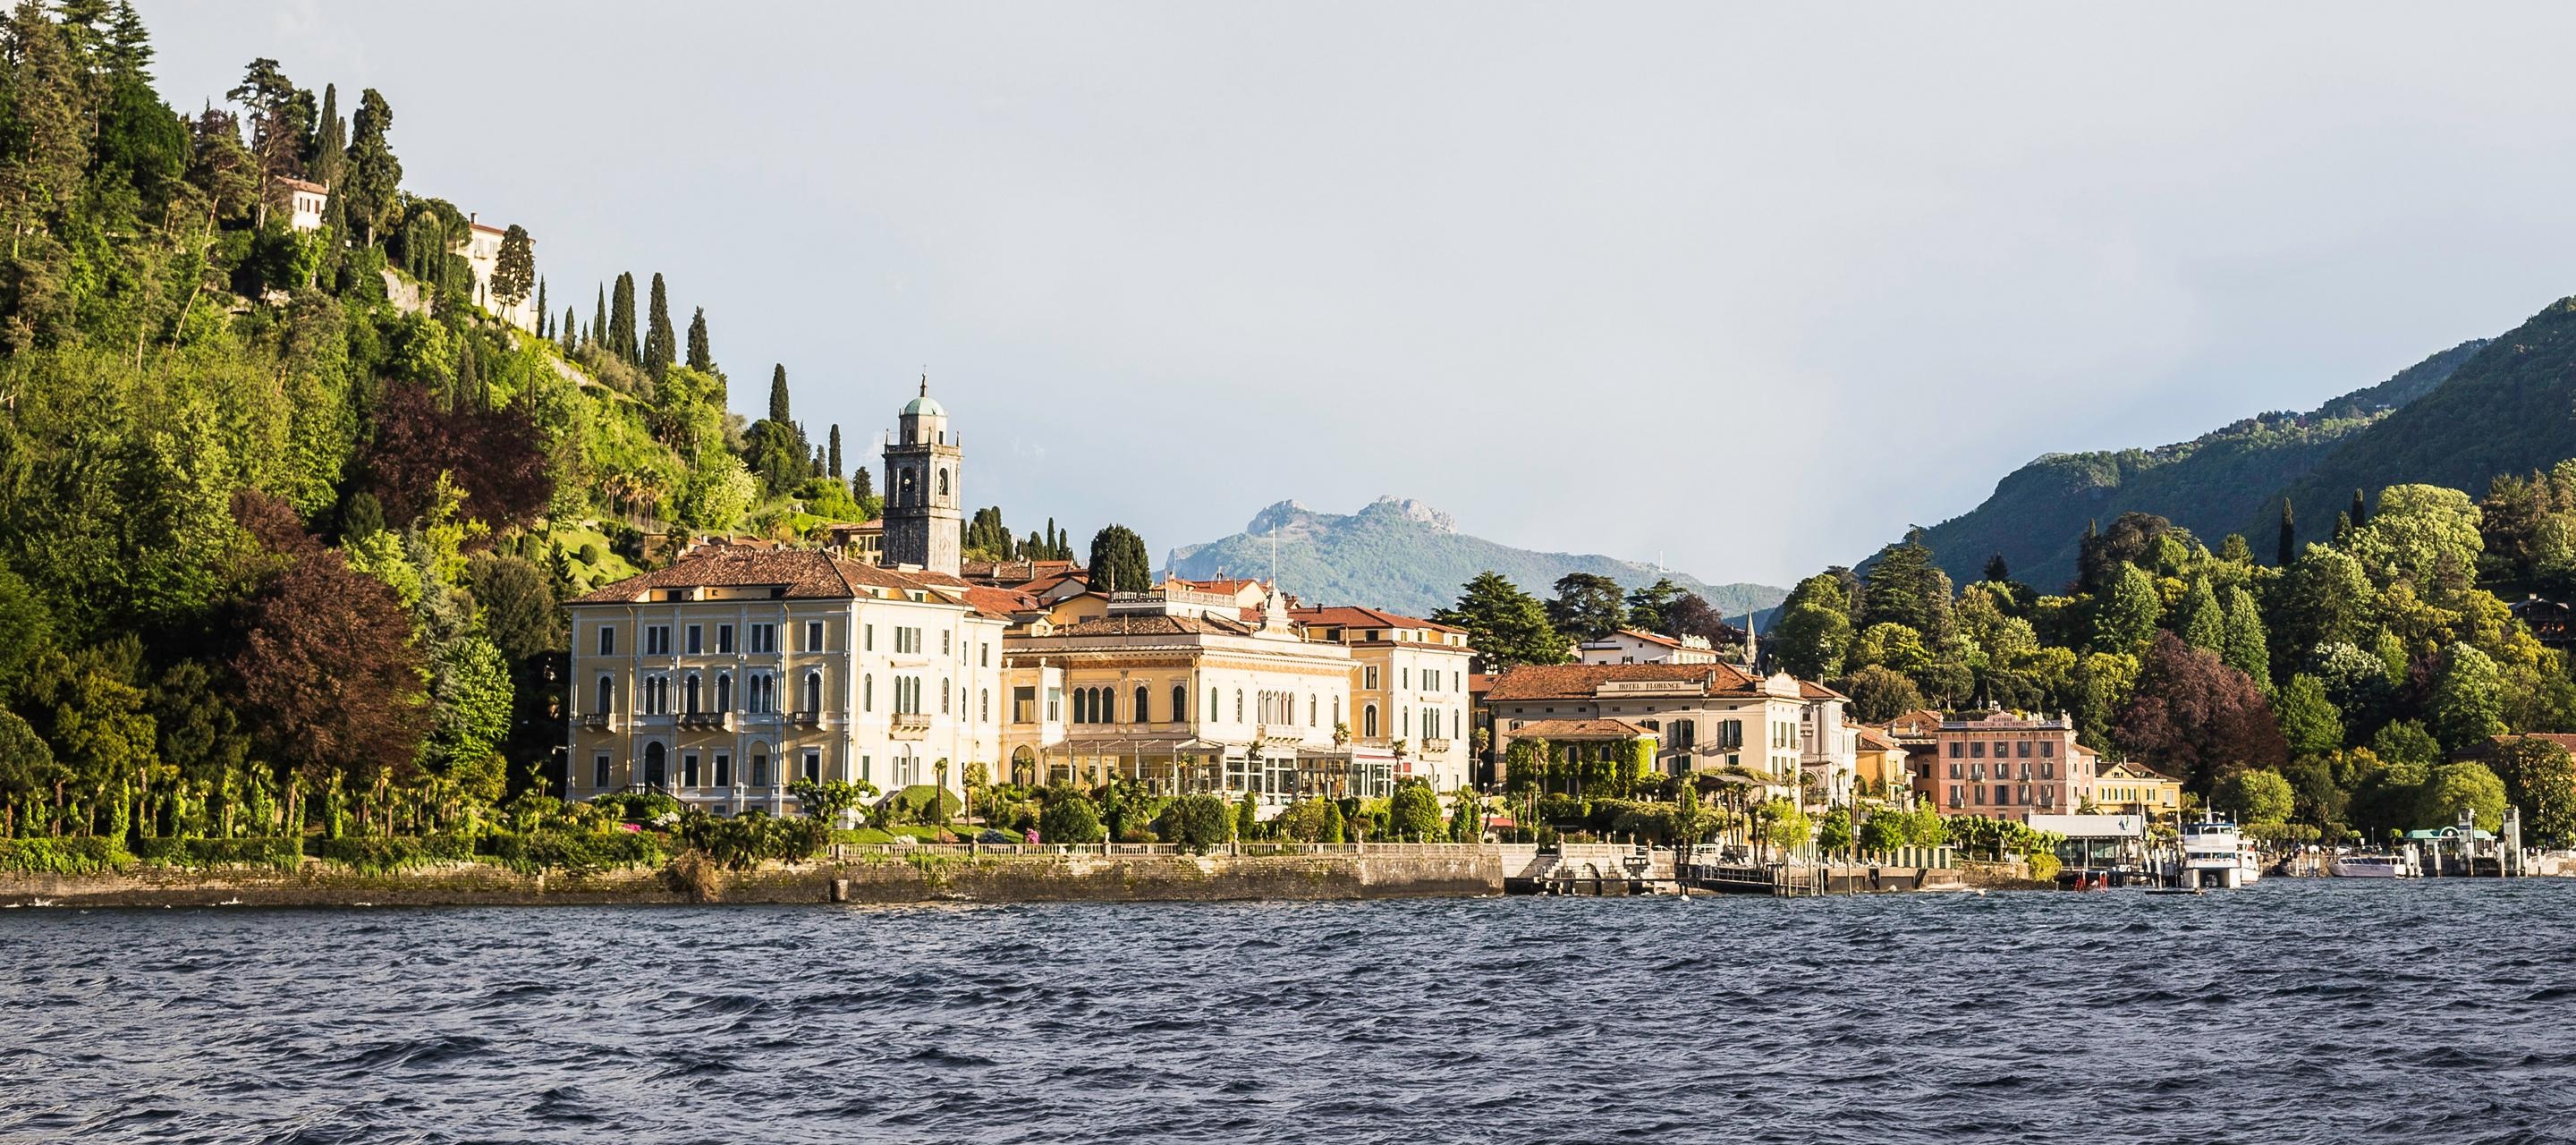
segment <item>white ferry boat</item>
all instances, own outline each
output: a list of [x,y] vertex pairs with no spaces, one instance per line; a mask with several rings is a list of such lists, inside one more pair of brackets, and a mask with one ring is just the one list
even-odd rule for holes
[[2350,853],[2338,855],[2331,864],[2331,872],[2335,877],[2396,879],[2421,877],[2423,872],[2418,854],[2410,846],[2400,851],[2376,853]]
[[2212,817],[2183,825],[2180,843],[2182,858],[2177,885],[2183,889],[2234,888],[2251,885],[2260,878],[2259,858],[2236,824]]

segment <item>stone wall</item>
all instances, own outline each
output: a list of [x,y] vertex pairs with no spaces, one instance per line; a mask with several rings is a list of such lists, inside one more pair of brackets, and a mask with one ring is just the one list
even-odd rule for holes
[[662,869],[636,869],[589,875],[522,875],[478,863],[365,874],[310,859],[296,871],[256,869],[201,871],[150,869],[76,876],[0,874],[0,906],[419,906],[690,903],[851,903],[1300,900],[1476,896],[1502,893],[1503,867],[1495,848],[1385,845],[1359,853],[1263,856],[1104,855],[861,855],[846,861],[712,873],[698,888]]

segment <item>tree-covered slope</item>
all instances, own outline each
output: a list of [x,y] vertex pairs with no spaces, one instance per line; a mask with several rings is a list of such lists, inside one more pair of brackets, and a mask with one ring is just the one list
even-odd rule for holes
[[1167,563],[1175,574],[1200,580],[1221,575],[1267,578],[1272,567],[1275,526],[1278,581],[1286,591],[1314,604],[1362,604],[1422,616],[1453,603],[1465,583],[1482,571],[1492,570],[1541,595],[1561,576],[1578,572],[1608,576],[1629,589],[1649,585],[1661,576],[1700,594],[1728,617],[1769,609],[1785,598],[1785,589],[1755,584],[1714,585],[1645,564],[1598,555],[1534,552],[1460,534],[1449,516],[1414,500],[1382,498],[1352,515],[1318,514],[1291,500],[1262,509],[1239,535],[1172,550]]
[[[2424,483],[2483,493],[2494,475],[2543,470],[2576,455],[2576,297],[2554,303],[2512,331],[2484,344],[2437,388],[2352,435],[2313,468],[2285,486],[2293,500],[2302,540],[2324,540],[2355,489],[2375,491],[2393,484]],[[2240,518],[2256,528],[2271,526],[2277,519],[2278,495]]]
[[[2078,544],[2089,522],[2107,522],[2124,512],[2155,513],[2210,539],[2251,527],[2285,488],[2306,478],[2349,442],[2438,388],[2486,343],[2471,341],[2433,355],[2380,384],[2340,396],[2307,413],[2265,412],[2188,441],[2150,449],[2045,455],[2003,477],[1990,497],[1970,512],[1928,528],[1924,538],[1954,581],[1977,579],[1989,557],[2001,553],[2019,580],[2052,588],[2074,576]],[[2269,554],[2269,533],[2247,533],[2259,551]],[[2385,476],[2364,483],[2374,488],[2407,477]]]

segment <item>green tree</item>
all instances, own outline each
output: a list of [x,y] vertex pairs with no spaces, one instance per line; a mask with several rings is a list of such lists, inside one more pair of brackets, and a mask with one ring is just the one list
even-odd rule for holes
[[[2432,729],[2444,747],[2454,753],[2478,746],[2507,730],[2503,719],[2502,675],[2493,658],[2465,643],[2455,643],[2445,650],[2444,663],[2436,678],[2430,710]],[[2382,501],[2383,521],[2388,510],[2385,493]]]
[[2442,755],[2440,743],[2421,722],[2408,720],[2389,723],[2374,735],[2370,750],[2380,759],[2393,762],[2406,762],[2428,766],[2440,760]]
[[2291,499],[2284,496],[2279,518],[2276,557],[2276,567],[2287,569],[2293,564],[2297,554],[2295,517]]
[[1056,797],[1041,813],[1039,825],[1043,841],[1056,844],[1089,844],[1104,841],[1105,834],[1096,805],[1078,794]]
[[843,460],[841,427],[836,423],[830,426],[828,438],[828,476],[838,482],[845,478]]
[[612,290],[607,338],[611,353],[630,364],[641,364],[642,356],[635,316],[635,282],[630,271],[617,276]]
[[530,235],[523,226],[514,223],[508,228],[497,256],[489,285],[493,299],[504,309],[515,308],[527,299],[535,280],[535,269]]
[[1951,626],[1952,583],[1936,562],[1932,550],[1923,542],[1924,530],[1914,527],[1903,541],[1883,547],[1872,561],[1863,579],[1856,624],[1864,629],[1888,622],[1910,628],[1936,643],[1950,634]]
[[2293,754],[2301,756],[2328,754],[2342,748],[2345,731],[2341,714],[2329,699],[2323,684],[2316,676],[2300,673],[2293,676],[2276,697],[2274,705],[2282,732]]
[[1852,715],[1862,723],[1883,724],[1907,712],[1924,708],[1924,697],[1910,678],[1890,668],[1873,665],[1859,670],[1843,681],[1839,687],[1851,698]]
[[2226,612],[2205,576],[2193,579],[2183,599],[2177,606],[2173,629],[2191,646],[2218,653],[2225,659],[2227,628]]
[[[693,316],[687,332],[687,364],[691,369],[711,374],[716,372],[703,307],[693,308]],[[832,476],[839,477],[836,458]]]
[[1443,826],[1439,810],[1438,799],[1427,784],[1419,781],[1408,781],[1398,785],[1392,795],[1389,808],[1390,827],[1397,841],[1430,842],[1440,838]]
[[2488,762],[2503,784],[2508,802],[2523,809],[2525,837],[2541,847],[2563,848],[2576,843],[2576,759],[2555,741],[2529,736],[2516,736],[2499,744]]
[[677,359],[676,334],[670,318],[666,291],[663,276],[657,271],[652,277],[649,290],[648,323],[641,359],[646,376],[657,380]]
[[1488,671],[1498,671],[1521,664],[1558,664],[1569,658],[1565,639],[1554,628],[1542,603],[1505,577],[1489,570],[1481,573],[1465,585],[1456,606],[1435,612],[1435,621],[1467,630],[1470,645]]
[[1627,627],[1649,632],[1681,636],[1675,620],[1675,610],[1685,598],[1694,595],[1667,577],[1660,577],[1653,585],[1631,591],[1626,598],[1628,608]]
[[1558,632],[1577,641],[1598,640],[1625,624],[1627,609],[1619,584],[1610,578],[1596,574],[1570,573],[1555,581],[1555,596],[1546,605],[1548,619]]
[[1202,855],[1215,846],[1227,842],[1231,836],[1233,824],[1228,805],[1218,796],[1207,794],[1190,794],[1175,798],[1165,805],[1154,826],[1155,833],[1163,841]]
[[1785,601],[1766,646],[1785,670],[1802,679],[1824,679],[1841,673],[1852,642],[1849,601],[1840,579],[1829,573],[1812,576],[1800,582]]
[[2236,771],[2220,780],[2211,793],[2212,806],[2233,816],[2237,823],[2252,825],[2285,823],[2294,807],[2294,795],[2291,785],[2280,772],[2266,767]]
[[2251,593],[2241,586],[2231,586],[2226,593],[2224,605],[2224,633],[2221,654],[2222,661],[2259,683],[2267,682],[2271,675],[2267,632]]
[[1124,525],[1111,524],[1098,531],[1091,542],[1088,566],[1090,583],[1097,592],[1144,592],[1154,588],[1146,546],[1139,535]]
[[[2414,821],[2416,828],[2433,829],[2456,825],[2458,811],[2464,807],[2473,809],[2476,828],[2490,832],[2499,831],[2507,797],[2503,781],[2484,764],[2473,762],[2457,762],[2434,767],[2418,792]],[[2381,510],[2387,511],[2384,495]]]
[[2156,590],[2153,577],[2135,565],[2123,563],[2112,576],[2108,591],[2099,603],[2095,625],[2093,646],[2096,651],[2136,655],[2144,653],[2156,635],[2162,611],[2161,599]]
[[402,167],[389,144],[392,115],[389,104],[374,88],[362,89],[359,108],[352,119],[352,137],[343,167],[343,183],[334,189],[334,197],[342,201],[347,217],[360,228],[362,243],[374,246],[378,227],[390,222],[398,209]]
[[2349,554],[2327,545],[2311,544],[2283,576],[2274,593],[2276,632],[2281,636],[2286,656],[2335,641],[2358,642],[2374,592],[2361,564]]

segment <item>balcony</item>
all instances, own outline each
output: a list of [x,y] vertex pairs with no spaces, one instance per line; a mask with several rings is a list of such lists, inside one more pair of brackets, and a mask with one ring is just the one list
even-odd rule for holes
[[611,715],[604,713],[592,713],[578,717],[578,725],[585,730],[602,732],[612,730],[614,726]]
[[1426,738],[1420,742],[1419,754],[1426,756],[1438,756],[1447,754],[1451,750],[1452,742],[1449,738]]
[[932,717],[924,713],[898,713],[891,718],[890,737],[900,740],[919,740],[925,738],[932,725]]
[[822,719],[820,711],[800,710],[791,712],[788,717],[788,722],[796,727],[811,728],[818,727]]
[[677,719],[677,727],[686,730],[731,730],[733,725],[732,714],[728,712],[694,712],[681,714]]

